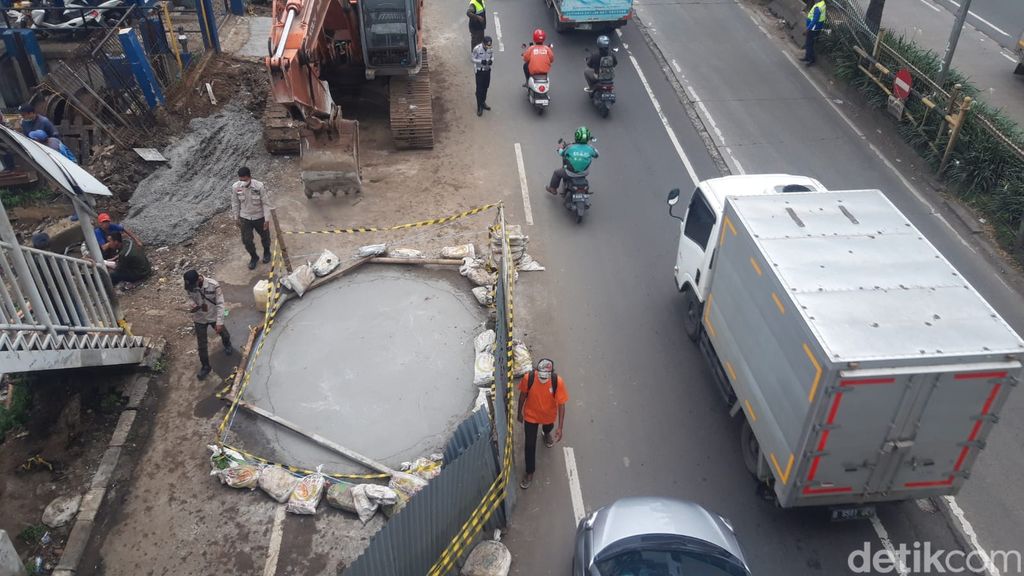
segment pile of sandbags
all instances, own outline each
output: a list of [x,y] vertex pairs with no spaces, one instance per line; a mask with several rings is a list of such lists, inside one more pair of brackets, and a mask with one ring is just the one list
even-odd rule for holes
[[478,335],[474,340],[475,355],[474,376],[474,385],[481,386],[489,385],[494,382],[494,352],[496,339],[496,335],[495,331],[489,329]]
[[[520,225],[506,225],[505,229],[508,237],[510,255],[517,271],[543,271],[545,268],[531,257],[527,252],[529,237],[523,234]],[[500,229],[495,228],[490,231],[490,258],[496,268],[500,266],[502,255],[502,238]]]

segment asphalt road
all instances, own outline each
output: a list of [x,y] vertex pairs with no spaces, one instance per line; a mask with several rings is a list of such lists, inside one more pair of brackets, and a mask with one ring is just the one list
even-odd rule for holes
[[[1024,28],[1024,3],[1017,0],[972,0],[970,8],[969,21],[1001,45],[1008,48],[1015,48]],[[935,4],[939,5],[956,15],[962,1],[957,0],[935,0]],[[916,0],[920,2],[927,2],[927,0]]]
[[[506,541],[515,556],[513,574],[568,574],[577,516],[629,495],[662,495],[694,500],[731,519],[756,575],[847,574],[849,554],[866,546],[880,550],[884,539],[896,545],[929,540],[934,548],[954,549],[956,544],[942,517],[911,502],[881,506],[879,522],[830,523],[822,510],[780,510],[759,497],[738,453],[738,428],[712,388],[710,371],[681,328],[682,308],[671,277],[679,226],[666,214],[665,195],[672,186],[691,191],[694,184],[672,137],[700,180],[719,173],[653,55],[632,23],[614,43],[620,61],[616,82],[619,103],[609,119],[600,119],[583,94],[583,56],[596,34],[551,35],[557,57],[552,76],[553,107],[541,117],[526,102],[518,47],[538,25],[550,29],[551,15],[540,0],[517,3],[491,2],[489,30],[499,48],[489,102],[492,106],[475,128],[493,135],[488,155],[514,168],[519,143],[534,224],[527,227],[533,254],[547,266],[547,273],[521,275],[519,308],[529,310],[528,341],[537,355],[552,357],[570,392],[565,440],[551,451],[539,446],[539,469],[532,488],[521,494]],[[716,144],[735,172],[804,172],[834,188],[881,188],[1019,329],[1024,323],[1019,297],[1001,284],[996,273],[887,167],[862,135],[858,135],[736,2],[649,3],[638,8],[679,77],[694,91],[706,124],[717,126]],[[595,204],[580,227],[542,187],[558,162],[554,144],[583,123],[593,128],[601,155],[590,174]],[[1019,448],[1012,447],[1013,423],[994,438],[1006,466],[1019,465]],[[519,181],[498,182],[518,222],[527,218],[519,196]],[[446,0],[444,6],[454,17],[465,10],[460,1]],[[1013,494],[1010,485],[995,481],[985,487]],[[573,463],[578,470],[578,490],[567,474]],[[1020,395],[1006,409],[1020,412]]]

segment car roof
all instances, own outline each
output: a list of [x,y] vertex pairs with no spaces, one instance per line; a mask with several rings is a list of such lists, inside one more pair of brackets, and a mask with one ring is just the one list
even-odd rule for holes
[[660,497],[634,497],[621,499],[599,511],[593,526],[594,556],[598,555],[602,550],[615,543],[628,538],[650,534],[661,534],[676,535],[695,539],[711,544],[728,552],[746,564],[738,543],[729,526],[717,515],[692,502]]
[[719,212],[723,209],[726,198],[732,196],[757,196],[782,193],[785,186],[803,186],[814,192],[820,192],[827,191],[826,187],[815,179],[803,176],[784,174],[759,174],[757,175],[734,175],[706,180],[700,184],[700,188],[709,202]]

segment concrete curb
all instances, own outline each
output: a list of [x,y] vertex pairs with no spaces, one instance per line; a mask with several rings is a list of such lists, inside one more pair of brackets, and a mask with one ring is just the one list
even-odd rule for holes
[[[94,526],[95,519],[102,504],[112,477],[117,467],[123,447],[125,446],[139,409],[153,377],[151,374],[139,374],[129,388],[129,399],[119,418],[106,450],[92,479],[89,490],[84,497],[60,559],[53,572],[53,576],[72,576],[78,573],[79,565],[89,542]],[[147,357],[157,358],[162,357],[166,343],[162,339],[157,341],[147,354]]]

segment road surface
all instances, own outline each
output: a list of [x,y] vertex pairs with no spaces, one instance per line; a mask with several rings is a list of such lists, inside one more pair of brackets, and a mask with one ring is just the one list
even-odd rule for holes
[[[632,24],[613,40],[620,63],[617,74],[618,107],[602,121],[582,93],[584,48],[592,46],[596,34],[551,35],[558,56],[552,75],[553,107],[542,117],[534,113],[525,99],[518,47],[538,25],[550,29],[551,16],[540,1],[512,4],[492,3],[489,29],[498,50],[489,101],[494,110],[470,127],[493,135],[488,154],[516,169],[518,144],[530,211],[520,204],[520,181],[500,181],[517,221],[530,220],[531,251],[548,267],[547,273],[522,275],[519,310],[528,310],[528,339],[536,354],[553,358],[571,393],[565,441],[552,449],[539,448],[539,469],[532,487],[520,497],[507,541],[515,557],[513,573],[526,575],[565,574],[570,567],[574,527],[578,516],[627,495],[663,495],[695,500],[732,520],[756,574],[847,573],[851,551],[930,540],[932,548],[957,548],[943,517],[914,502],[881,507],[879,521],[831,524],[820,510],[781,511],[759,497],[738,453],[738,427],[714,393],[708,369],[678,322],[683,312],[671,276],[679,227],[667,214],[664,197],[672,186],[691,191],[694,179],[718,176],[716,166],[638,29]],[[831,187],[881,188],[978,286],[1018,327],[1024,325],[1019,296],[1003,286],[993,269],[891,170],[863,135],[848,124],[774,40],[762,33],[743,7],[734,2],[648,3],[638,8],[677,76],[685,81],[720,151],[734,172],[798,172],[816,177]],[[580,227],[542,187],[558,162],[554,144],[583,123],[593,128],[601,155],[593,169],[594,207]],[[1000,450],[1010,451],[1011,423],[992,439]],[[461,15],[461,3],[446,0],[445,10]],[[575,466],[578,482],[569,480],[568,471]],[[994,464],[987,454],[980,467]],[[1019,413],[1019,400],[1008,408]]]

